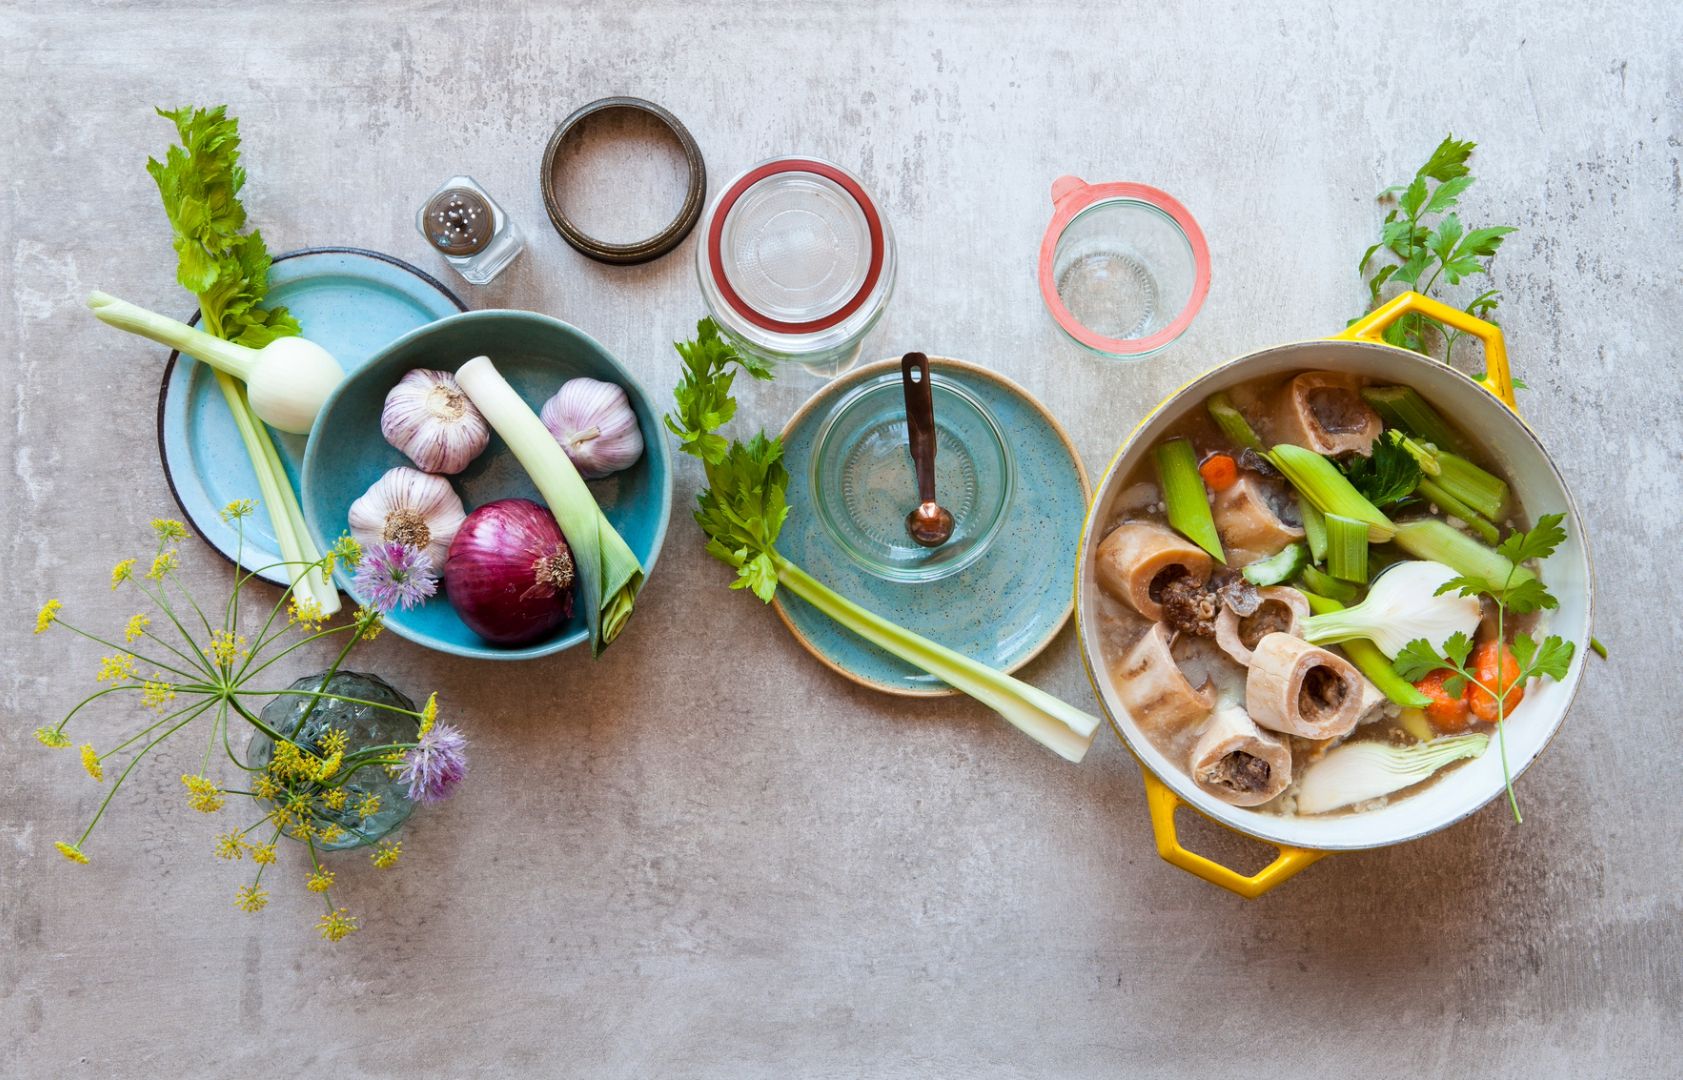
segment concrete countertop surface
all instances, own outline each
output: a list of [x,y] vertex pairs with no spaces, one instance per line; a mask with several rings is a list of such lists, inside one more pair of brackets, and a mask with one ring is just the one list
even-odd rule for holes
[[[1678,313],[1683,310],[1683,19],[1676,5],[1011,4],[858,4],[32,3],[0,2],[0,98],[9,121],[0,220],[0,378],[13,419],[0,427],[5,538],[0,631],[0,1076],[37,1078],[243,1075],[697,1077],[1677,1076],[1683,1069],[1683,818],[1674,777],[1683,747],[1678,525],[1683,449]],[[163,350],[114,336],[80,307],[92,288],[185,315],[164,215],[144,165],[174,134],[151,106],[226,102],[242,123],[250,216],[274,249],[346,244],[391,252],[446,280],[474,307],[534,308],[588,329],[664,401],[677,376],[671,345],[702,315],[691,237],[673,256],[633,269],[588,262],[548,226],[536,177],[555,121],[610,93],[653,98],[690,126],[717,185],[759,158],[802,152],[846,163],[876,194],[897,235],[901,280],[867,354],[921,349],[981,362],[1019,381],[1063,420],[1095,476],[1142,412],[1193,374],[1257,347],[1337,331],[1366,301],[1355,263],[1380,226],[1379,190],[1408,176],[1447,132],[1479,142],[1464,218],[1517,226],[1493,265],[1523,410],[1576,491],[1597,557],[1596,629],[1612,660],[1592,663],[1562,734],[1521,784],[1523,827],[1498,804],[1418,843],[1327,859],[1257,903],[1238,900],[1157,859],[1135,760],[1106,732],[1080,767],[1057,760],[968,699],[912,703],[853,686],[816,663],[708,557],[687,513],[701,478],[692,461],[678,467],[672,531],[629,633],[597,663],[584,650],[505,669],[433,654],[386,634],[356,660],[419,695],[432,689],[472,739],[472,774],[456,798],[413,819],[393,873],[341,858],[337,891],[363,928],[337,947],[319,940],[296,851],[275,867],[268,910],[248,916],[232,904],[251,867],[211,857],[219,822],[188,811],[178,776],[197,769],[201,739],[167,744],[132,776],[75,867],[51,846],[77,836],[102,795],[74,761],[30,738],[92,688],[98,645],[30,631],[40,601],[54,595],[92,624],[120,627],[133,602],[106,589],[110,564],[143,546],[149,517],[177,514],[157,458],[154,408]],[[1178,345],[1138,366],[1099,362],[1063,341],[1038,298],[1034,260],[1061,174],[1160,185],[1193,209],[1209,239],[1215,280],[1202,314]],[[458,170],[473,174],[526,230],[529,250],[492,286],[467,287],[422,245],[412,214],[435,184]],[[1095,708],[1069,629],[1024,675],[1068,700]],[[775,429],[819,383],[796,374],[743,392],[742,421]],[[650,190],[585,184],[606,221],[677,183],[634,154]],[[138,709],[91,709],[76,734],[104,747],[135,727]],[[183,548],[184,580],[205,593],[225,586],[227,567],[196,542]],[[1254,864],[1249,844],[1186,821],[1192,844]]]

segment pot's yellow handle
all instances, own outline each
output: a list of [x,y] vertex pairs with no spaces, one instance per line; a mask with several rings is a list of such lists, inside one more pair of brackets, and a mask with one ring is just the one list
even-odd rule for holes
[[1142,767],[1149,811],[1159,855],[1172,865],[1248,899],[1255,899],[1325,856],[1328,852],[1280,845],[1278,858],[1254,875],[1247,877],[1206,857],[1184,848],[1178,841],[1174,813],[1183,800],[1147,768]]
[[1479,382],[1511,409],[1518,412],[1502,331],[1498,326],[1410,290],[1401,294],[1362,318],[1334,338],[1382,341],[1382,332],[1404,315],[1415,312],[1476,337],[1483,343],[1486,372]]

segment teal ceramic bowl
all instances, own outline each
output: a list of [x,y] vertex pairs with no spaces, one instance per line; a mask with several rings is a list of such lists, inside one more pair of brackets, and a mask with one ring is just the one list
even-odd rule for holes
[[[389,469],[413,464],[382,437],[379,420],[386,395],[403,374],[417,367],[452,371],[474,356],[487,355],[535,412],[568,379],[585,376],[622,385],[636,411],[646,452],[631,468],[588,484],[605,515],[643,564],[646,579],[653,569],[669,523],[672,494],[672,461],[660,419],[646,392],[602,345],[570,324],[541,314],[513,310],[481,310],[450,316],[400,336],[345,379],[329,398],[306,445],[301,472],[301,502],[308,527],[323,550],[345,531],[349,506]],[[546,656],[587,641],[588,631],[582,609],[548,639],[516,648],[489,644],[462,623],[446,598],[447,581],[438,596],[410,611],[394,610],[385,624],[398,635],[437,651],[476,659],[517,660]],[[544,501],[501,439],[494,435],[487,448],[465,471],[450,478],[469,512],[497,499],[518,497]],[[336,574],[339,587],[360,603],[348,574]]]

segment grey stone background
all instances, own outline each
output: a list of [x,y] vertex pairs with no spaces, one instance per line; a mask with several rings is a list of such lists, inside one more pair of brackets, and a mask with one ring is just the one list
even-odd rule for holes
[[[1683,1071],[1678,703],[1679,312],[1683,310],[1683,23],[1676,4],[994,4],[466,5],[439,3],[47,4],[0,4],[0,100],[7,118],[0,268],[5,533],[0,675],[0,1075],[23,1077],[287,1074],[331,1076],[1674,1076]],[[50,846],[77,833],[101,795],[68,754],[48,755],[28,736],[90,683],[97,649],[28,632],[42,597],[116,625],[130,612],[106,591],[107,567],[140,544],[147,517],[174,512],[153,448],[160,351],[118,340],[79,309],[93,287],[184,314],[164,219],[142,163],[170,138],[152,104],[227,102],[243,121],[251,212],[276,248],[345,243],[393,252],[443,275],[410,224],[417,201],[447,174],[467,168],[527,227],[531,250],[472,305],[533,308],[582,324],[662,394],[676,378],[670,343],[700,314],[691,247],[643,269],[605,269],[571,252],[545,223],[535,173],[551,125],[581,102],[616,92],[658,99],[691,125],[718,182],[763,156],[810,152],[852,165],[880,198],[898,234],[903,276],[871,352],[938,351],[992,365],[1029,387],[1066,422],[1095,472],[1143,410],[1191,374],[1251,348],[1337,330],[1364,299],[1353,265],[1380,220],[1373,193],[1410,173],[1447,130],[1480,141],[1467,218],[1519,226],[1493,272],[1527,416],[1553,449],[1590,522],[1599,571],[1598,631],[1614,658],[1591,666],[1570,723],[1521,788],[1529,819],[1517,828],[1498,806],[1416,844],[1329,859],[1257,903],[1242,902],[1159,862],[1134,762],[1108,735],[1079,768],[1062,763],[963,699],[914,706],[849,685],[810,660],[768,611],[734,592],[680,515],[629,634],[596,665],[582,651],[509,669],[452,661],[386,635],[363,660],[404,687],[433,687],[473,739],[473,776],[453,802],[418,817],[394,874],[344,859],[340,887],[365,929],[336,948],[317,940],[298,863],[284,863],[260,916],[232,908],[241,869],[209,857],[216,822],[187,811],[177,777],[198,761],[185,743],[135,775],[76,868]],[[1195,211],[1213,249],[1214,285],[1201,318],[1177,347],[1143,366],[1107,366],[1063,344],[1040,306],[1033,264],[1054,177],[1066,173],[1163,185]],[[1070,700],[1091,701],[1068,631],[1026,675]],[[795,376],[747,395],[744,419],[776,427],[817,384]],[[105,745],[134,718],[106,709],[81,730]],[[224,567],[189,547],[190,582],[217,588]],[[1239,859],[1255,857],[1235,840],[1188,826],[1196,842]],[[684,465],[676,504],[689,505],[699,473]]]

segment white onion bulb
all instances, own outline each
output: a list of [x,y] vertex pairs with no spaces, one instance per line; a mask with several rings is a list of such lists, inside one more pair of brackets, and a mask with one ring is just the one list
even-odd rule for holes
[[580,376],[565,383],[541,409],[541,419],[584,478],[597,479],[627,468],[636,462],[643,453],[644,443],[635,413],[623,388],[615,384]]

